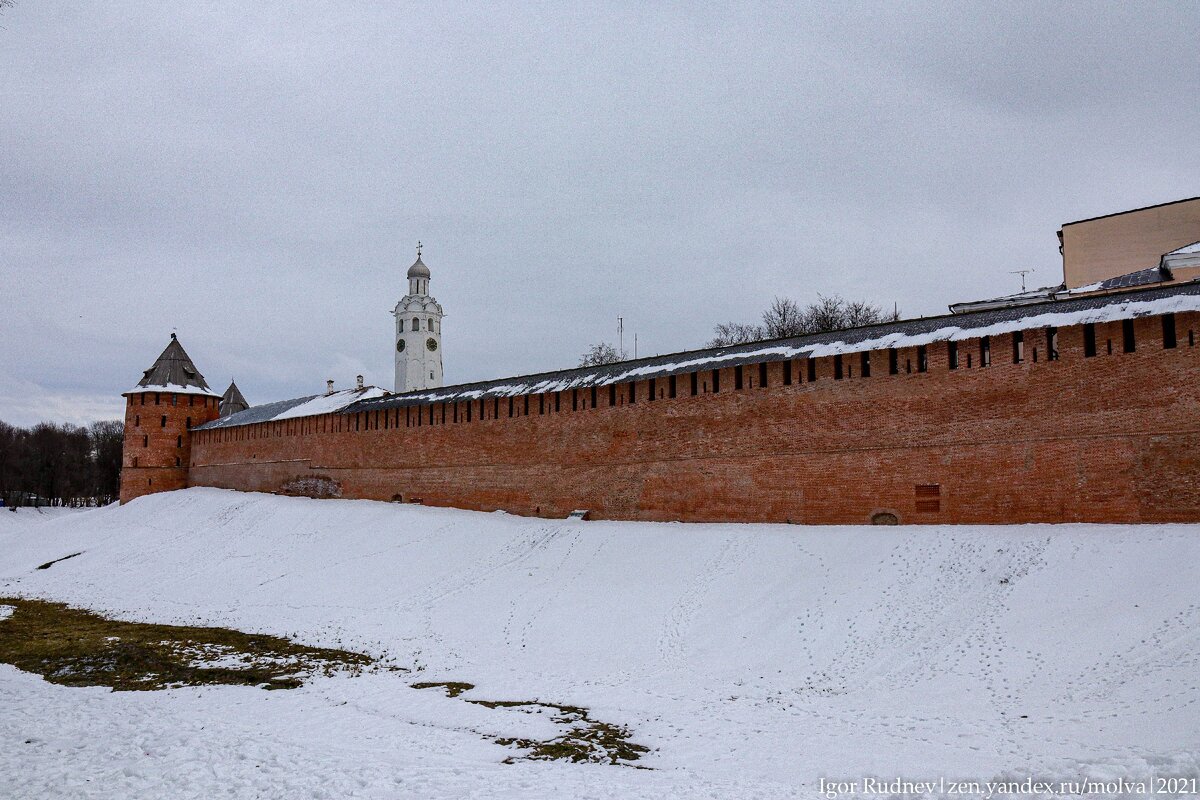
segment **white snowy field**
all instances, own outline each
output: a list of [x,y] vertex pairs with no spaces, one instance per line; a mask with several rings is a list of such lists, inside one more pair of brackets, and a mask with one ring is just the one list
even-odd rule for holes
[[[294,691],[215,686],[140,693],[64,687],[0,663],[0,798],[559,798],[801,798],[818,796],[819,778],[1091,779],[1141,781],[1157,776],[1200,777],[1200,526],[817,527],[553,521],[361,501],[319,501],[203,489],[144,497],[127,505],[64,515],[0,514],[0,595],[60,600],[134,621],[220,625],[366,652],[412,671],[321,677]],[[550,762],[500,763],[520,751],[494,743],[494,737],[552,737],[556,726],[544,716],[467,704],[465,698],[531,700],[586,706],[597,719],[630,727],[633,741],[652,747],[639,768]],[[460,699],[408,684],[447,679],[477,685]],[[78,552],[82,554],[39,571],[37,565]]]

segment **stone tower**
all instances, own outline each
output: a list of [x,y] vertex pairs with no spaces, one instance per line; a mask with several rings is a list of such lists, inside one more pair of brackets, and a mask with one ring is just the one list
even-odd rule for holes
[[396,305],[393,312],[395,319],[395,391],[399,393],[441,387],[443,383],[441,338],[443,312],[441,307],[428,291],[430,271],[421,259],[421,244],[417,245],[417,260],[407,269],[408,293]]
[[212,391],[173,333],[169,344],[135,387],[122,395],[127,398],[119,501],[123,503],[146,494],[187,487],[190,452],[190,429],[218,417],[221,396]]

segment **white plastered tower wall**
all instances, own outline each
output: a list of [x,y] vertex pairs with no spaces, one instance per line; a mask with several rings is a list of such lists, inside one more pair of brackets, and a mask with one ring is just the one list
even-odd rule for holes
[[393,311],[395,319],[394,353],[395,359],[395,391],[399,393],[442,387],[443,383],[442,358],[442,307],[428,292],[430,273],[428,267],[422,262],[419,245],[417,259],[408,270],[408,293],[398,302]]

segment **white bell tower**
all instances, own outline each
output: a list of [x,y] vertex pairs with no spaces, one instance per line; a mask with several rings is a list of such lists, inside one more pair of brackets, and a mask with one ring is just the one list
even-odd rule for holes
[[430,271],[421,259],[421,243],[417,244],[417,260],[407,269],[408,293],[398,302],[393,311],[395,318],[395,392],[400,393],[439,387],[443,385],[441,340],[443,311],[441,306],[428,292]]

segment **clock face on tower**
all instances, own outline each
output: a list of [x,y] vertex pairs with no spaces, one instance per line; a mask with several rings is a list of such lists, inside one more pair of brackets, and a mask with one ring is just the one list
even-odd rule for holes
[[397,341],[396,348],[398,352],[403,352],[405,348],[405,340],[401,339]]
[[427,339],[426,346],[429,351],[436,351],[438,346],[437,341],[431,337]]

